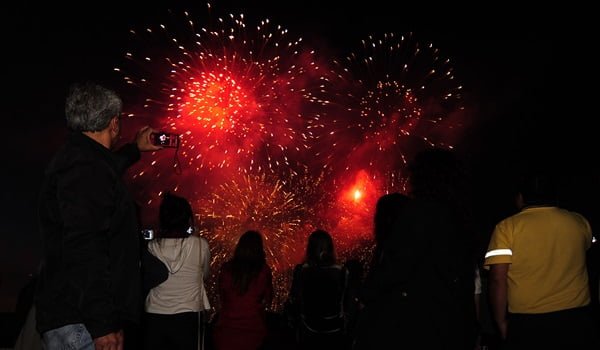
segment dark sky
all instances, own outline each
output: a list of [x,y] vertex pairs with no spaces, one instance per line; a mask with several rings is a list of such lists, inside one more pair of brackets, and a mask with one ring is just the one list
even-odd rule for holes
[[[505,3],[485,7],[458,8],[454,5],[435,5],[407,6],[394,1],[367,1],[356,4],[338,1],[221,1],[213,5],[213,15],[244,12],[248,23],[267,17],[323,50],[344,54],[366,35],[388,32],[403,33],[411,31],[425,40],[433,42],[445,55],[453,58],[456,74],[463,82],[473,109],[474,122],[457,148],[472,169],[481,204],[483,227],[491,225],[511,211],[510,178],[527,164],[542,163],[562,174],[565,204],[597,220],[593,202],[598,195],[599,172],[595,170],[597,130],[591,126],[599,114],[589,106],[594,102],[592,91],[585,85],[597,82],[597,63],[593,63],[591,33],[586,9],[544,8],[526,9]],[[5,99],[3,135],[5,139],[2,203],[3,213],[0,237],[0,312],[12,310],[16,292],[38,264],[40,245],[35,216],[35,203],[45,163],[61,142],[64,134],[63,107],[65,92],[70,82],[88,79],[110,82],[107,77],[125,49],[128,28],[154,24],[166,15],[168,7],[160,4],[126,5],[126,1],[116,2],[82,2],[74,7],[39,6],[27,3],[6,10],[4,14],[3,44]],[[205,17],[205,3],[185,1],[175,7]]]

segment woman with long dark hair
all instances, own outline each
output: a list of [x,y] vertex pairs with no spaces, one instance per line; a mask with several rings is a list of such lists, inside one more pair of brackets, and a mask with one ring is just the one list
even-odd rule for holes
[[148,244],[148,250],[168,267],[168,276],[166,280],[149,291],[145,301],[146,321],[145,349],[183,349],[194,350],[198,348],[199,313],[210,308],[204,283],[208,276],[210,257],[208,242],[203,238],[194,234],[193,215],[192,209],[187,199],[166,192],[161,202],[159,212],[160,228],[155,239]]
[[263,344],[267,336],[266,313],[266,308],[270,306],[273,297],[272,276],[271,270],[266,261],[262,237],[258,231],[247,231],[240,238],[235,248],[233,257],[223,265],[219,274],[218,284],[220,307],[216,324],[213,333],[214,346],[218,350],[252,350],[259,349]]
[[375,244],[370,266],[364,282],[358,289],[356,298],[358,303],[357,308],[359,311],[358,327],[362,327],[366,324],[369,325],[375,322],[373,315],[378,318],[381,312],[377,309],[378,303],[382,293],[381,286],[378,282],[381,267],[387,264],[384,254],[393,235],[402,234],[401,232],[395,232],[395,225],[402,212],[410,203],[410,198],[405,195],[398,193],[389,193],[382,196],[377,200],[373,222],[374,226],[373,236]]
[[346,338],[346,309],[347,303],[346,296],[348,281],[348,270],[343,266],[337,263],[333,239],[328,232],[321,230],[316,230],[309,236],[306,251],[304,262],[295,266],[289,300],[289,307],[297,312],[295,324],[299,344],[305,349],[335,349],[344,347]]

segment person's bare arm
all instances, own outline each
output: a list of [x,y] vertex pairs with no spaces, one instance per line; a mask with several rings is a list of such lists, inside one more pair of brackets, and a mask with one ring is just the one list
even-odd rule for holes
[[490,301],[494,319],[499,329],[500,335],[502,339],[506,339],[507,331],[507,322],[506,318],[507,308],[507,275],[509,267],[509,264],[495,264],[490,266],[490,279],[489,283]]
[[[476,317],[477,322],[479,325],[481,321],[480,318],[480,298],[481,294],[474,294],[474,298]],[[478,333],[476,339],[476,343],[474,349],[477,350],[481,349],[481,334],[479,331],[479,327],[478,329]]]

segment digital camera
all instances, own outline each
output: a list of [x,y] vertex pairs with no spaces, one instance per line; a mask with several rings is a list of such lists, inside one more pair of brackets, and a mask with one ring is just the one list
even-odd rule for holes
[[177,148],[179,145],[179,136],[178,134],[163,132],[158,132],[150,134],[152,144],[157,146]]
[[142,229],[142,235],[145,240],[150,240],[154,239],[154,230],[152,229]]

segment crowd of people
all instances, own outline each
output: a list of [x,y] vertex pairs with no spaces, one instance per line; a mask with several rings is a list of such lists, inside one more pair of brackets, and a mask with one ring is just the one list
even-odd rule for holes
[[[115,92],[93,83],[74,84],[66,99],[66,121],[72,133],[46,169],[39,207],[44,253],[28,324],[35,324],[35,331],[21,334],[19,348],[125,350],[134,349],[268,349],[272,348],[323,349],[600,349],[599,325],[589,305],[599,300],[597,281],[590,280],[585,256],[592,243],[591,226],[582,215],[557,207],[555,188],[547,175],[539,172],[524,175],[517,197],[518,213],[497,223],[483,258],[477,253],[469,177],[456,155],[450,150],[432,148],[422,151],[409,164],[409,192],[385,194],[378,199],[373,220],[375,249],[367,267],[354,260],[342,261],[336,256],[335,241],[330,233],[318,228],[307,238],[305,259],[296,266],[281,320],[290,332],[289,343],[274,342],[268,310],[273,298],[272,272],[265,257],[265,243],[259,229],[241,233],[230,259],[218,268],[218,305],[210,305],[206,287],[211,258],[209,243],[196,232],[193,209],[185,197],[165,192],[159,208],[159,228],[153,241],[140,240],[136,205],[120,175],[141,157],[140,152],[161,150],[151,141],[152,127],[142,127],[133,142],[113,151],[120,134],[122,102]],[[495,327],[495,342],[482,336],[481,304],[487,301]],[[40,342],[23,341],[35,333]]]

